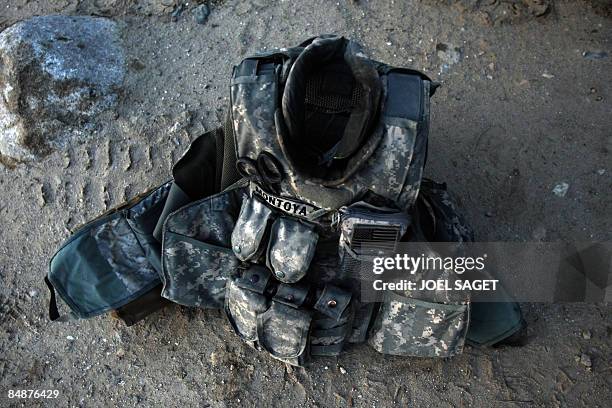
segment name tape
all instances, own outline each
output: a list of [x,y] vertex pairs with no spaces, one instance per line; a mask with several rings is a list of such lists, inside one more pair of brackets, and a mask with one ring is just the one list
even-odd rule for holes
[[268,204],[273,207],[290,215],[298,217],[308,218],[315,212],[319,210],[317,207],[292,199],[276,196],[265,191],[261,187],[252,181],[249,187],[251,196],[256,195]]

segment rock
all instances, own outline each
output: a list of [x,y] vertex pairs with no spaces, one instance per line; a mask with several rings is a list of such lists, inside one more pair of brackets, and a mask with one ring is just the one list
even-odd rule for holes
[[0,154],[21,161],[34,160],[68,144],[70,140],[89,134],[92,127],[91,120],[100,113],[113,108],[117,103],[125,74],[124,53],[116,24],[108,19],[82,16],[42,16],[18,23],[0,33],[0,91],[3,96],[0,100]]
[[196,22],[199,24],[204,24],[210,14],[210,9],[208,5],[204,3],[196,7],[193,12],[195,17]]
[[461,48],[448,44],[442,43],[438,43],[436,46],[436,53],[438,58],[442,63],[440,67],[440,73],[444,73],[448,72],[451,66],[461,61],[463,53]]
[[558,184],[553,188],[553,194],[554,194],[559,197],[564,197],[567,193],[569,188],[569,184],[565,182],[562,182]]
[[591,331],[589,330],[582,330],[581,333],[582,338],[587,340],[591,339],[592,335]]
[[608,56],[607,52],[601,51],[586,51],[582,53],[582,55],[585,59],[594,60],[604,59],[608,57]]
[[339,369],[340,373],[344,375],[347,374],[347,370],[344,367],[340,366],[339,365]]
[[451,45],[443,43],[438,43],[436,46],[436,50],[438,58],[443,62],[449,65],[455,64],[460,62],[462,55],[462,51],[459,47],[455,47]]
[[75,339],[73,336],[69,335],[65,337],[67,338],[66,339],[69,341],[74,341]]
[[542,78],[543,77],[547,79],[551,79],[555,77],[554,75],[547,72],[545,72],[542,74]]
[[579,362],[583,365],[588,368],[592,367],[592,362],[590,356],[584,353],[580,356]]

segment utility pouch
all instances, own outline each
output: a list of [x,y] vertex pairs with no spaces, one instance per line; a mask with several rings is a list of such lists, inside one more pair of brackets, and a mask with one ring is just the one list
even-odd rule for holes
[[263,247],[262,242],[264,238],[268,224],[272,215],[272,210],[256,198],[251,197],[243,201],[238,219],[232,233],[231,239],[232,249],[236,257],[242,261],[256,260],[262,253]]
[[342,289],[328,284],[324,288],[317,301],[314,306],[315,311],[312,330],[310,338],[311,348],[311,355],[320,356],[336,356],[341,353],[350,336],[353,329],[354,311],[354,303],[352,299],[352,294]]
[[267,254],[267,261],[269,268],[273,271],[276,278],[280,281],[286,283],[295,283],[305,276],[313,257],[318,239],[318,235],[311,226],[290,218],[280,217],[274,223],[271,231]]
[[264,350],[277,359],[292,365],[303,365],[308,362],[310,355],[333,356],[340,354],[352,330],[353,312],[350,293],[328,284],[319,293],[313,294],[307,284],[279,284],[272,276],[271,272],[262,266],[251,264],[240,277],[233,278],[228,284],[225,299],[225,311],[229,321],[236,333],[249,345],[259,350]]
[[469,322],[469,304],[450,304],[434,303],[402,296],[396,292],[386,291],[378,313],[369,336],[368,343],[375,349],[381,353],[395,355],[422,357],[450,357],[462,352]]
[[167,182],[143,197],[139,197],[83,226],[66,241],[51,259],[46,282],[52,292],[50,310],[50,320],[56,320],[60,318],[55,301],[54,290],[70,308],[74,317],[89,318],[123,306],[145,294],[160,284],[159,274],[160,270],[159,244],[152,236],[155,225],[163,208],[171,183]]
[[281,284],[274,288],[277,284],[269,270],[262,266],[251,264],[242,275],[229,282],[225,299],[225,311],[229,321],[235,331],[246,343],[255,348],[265,350],[275,358],[294,365],[302,365],[309,359],[308,336],[311,324],[311,313],[303,306],[308,297],[309,290],[306,286]]

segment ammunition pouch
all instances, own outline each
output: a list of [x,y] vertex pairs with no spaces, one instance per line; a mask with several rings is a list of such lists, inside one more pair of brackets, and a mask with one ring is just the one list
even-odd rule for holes
[[331,285],[326,285],[318,291],[308,284],[288,284],[276,282],[267,268],[259,265],[249,265],[238,277],[228,282],[225,300],[225,311],[229,321],[237,334],[249,345],[259,350],[264,350],[277,359],[293,365],[304,365],[311,355],[327,355],[332,356],[340,354],[351,332],[353,314],[352,312],[351,293]]

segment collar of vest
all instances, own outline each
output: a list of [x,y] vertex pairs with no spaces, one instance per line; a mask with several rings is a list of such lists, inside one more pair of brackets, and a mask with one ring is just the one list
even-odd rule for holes
[[[372,136],[372,128],[379,111],[382,89],[378,71],[373,63],[364,53],[360,45],[343,37],[327,35],[315,38],[305,44],[305,48],[294,61],[287,77],[282,96],[282,115],[286,131],[282,136],[284,146],[290,149],[293,147],[300,156],[306,154],[317,159],[319,164],[329,163],[333,159],[347,159],[361,147],[368,136]],[[363,93],[352,110],[343,133],[333,147],[324,153],[313,150],[304,132],[306,89],[306,83],[309,75],[335,61],[342,61],[350,70],[357,84],[361,88]]]

